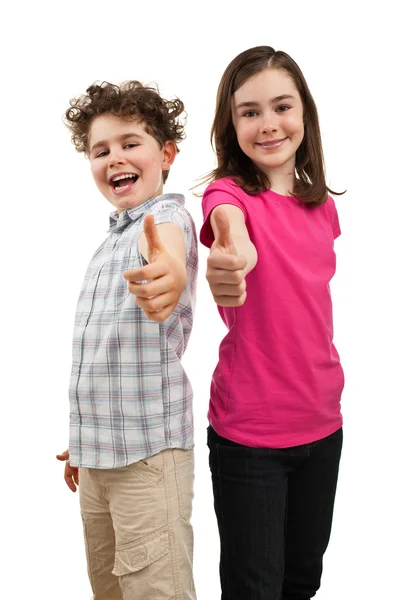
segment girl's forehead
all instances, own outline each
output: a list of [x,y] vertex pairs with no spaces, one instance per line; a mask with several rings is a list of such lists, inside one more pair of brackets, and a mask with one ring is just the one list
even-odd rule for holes
[[289,95],[298,96],[298,91],[292,78],[286,70],[279,69],[268,68],[254,75],[247,80],[237,89],[233,95],[233,101],[236,104],[242,101],[248,101],[271,100],[276,97],[284,95]]

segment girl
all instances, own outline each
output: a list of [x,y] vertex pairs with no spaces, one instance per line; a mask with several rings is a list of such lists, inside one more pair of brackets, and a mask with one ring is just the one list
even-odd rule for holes
[[326,185],[320,131],[315,104],[299,66],[285,53],[264,45],[244,51],[231,62],[220,81],[212,133],[219,165],[211,174],[203,198],[204,224],[201,231],[201,242],[210,248],[206,275],[220,313],[229,331],[220,346],[219,360],[211,384],[208,438],[215,507],[221,543],[220,574],[223,600],[307,600],[314,596],[320,585],[323,556],[329,540],[342,441],[342,419],[339,405],[345,379],[333,341],[332,309],[329,283],[335,272],[334,240],[340,233],[337,211]]

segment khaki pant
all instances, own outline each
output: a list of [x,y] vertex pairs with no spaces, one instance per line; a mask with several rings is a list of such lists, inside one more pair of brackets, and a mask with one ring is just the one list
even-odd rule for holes
[[192,566],[193,556],[193,535],[190,521],[192,509],[194,468],[193,450],[172,449],[163,451],[156,455],[123,468],[111,469],[79,468],[80,500],[84,530],[89,577],[94,594],[93,600],[195,600]]

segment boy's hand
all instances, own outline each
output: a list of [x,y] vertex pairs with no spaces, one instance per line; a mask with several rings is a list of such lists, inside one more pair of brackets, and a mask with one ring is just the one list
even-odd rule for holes
[[247,259],[243,256],[238,256],[235,246],[230,233],[230,229],[228,217],[223,208],[217,206],[213,211],[212,217],[216,227],[216,234],[207,262],[207,269],[206,276],[215,301],[219,306],[240,306],[245,302],[246,296],[246,286],[244,270],[247,265]]
[[76,486],[79,485],[79,476],[78,467],[72,467],[69,462],[69,450],[65,450],[62,454],[56,456],[57,459],[61,461],[66,461],[64,472],[64,478],[66,483],[72,492],[76,492],[77,488]]
[[[143,309],[146,316],[151,320],[159,322],[163,321],[173,312],[177,305],[186,283],[186,269],[182,261],[167,252],[161,241],[152,215],[148,215],[144,221],[144,232],[148,247],[148,260],[149,264],[143,267],[124,272],[124,277],[128,282],[129,291],[136,296],[136,304]],[[151,280],[147,283],[137,283],[145,280]]]

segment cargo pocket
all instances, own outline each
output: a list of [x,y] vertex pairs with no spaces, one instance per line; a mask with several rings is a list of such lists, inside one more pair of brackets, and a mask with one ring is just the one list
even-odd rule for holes
[[112,572],[115,576],[121,576],[136,572],[152,564],[164,556],[169,553],[169,542],[168,527],[166,526],[143,538],[127,544],[116,546],[115,559],[114,568]]
[[194,451],[175,448],[172,451],[174,460],[176,481],[178,496],[180,516],[187,522],[192,516],[192,504],[194,492]]

